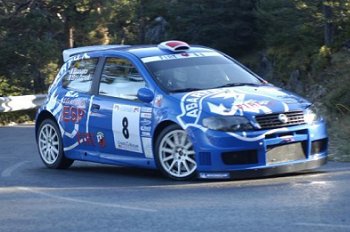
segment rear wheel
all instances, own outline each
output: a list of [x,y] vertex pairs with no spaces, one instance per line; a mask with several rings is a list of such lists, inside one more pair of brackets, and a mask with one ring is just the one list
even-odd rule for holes
[[173,179],[180,180],[186,180],[190,179],[194,177],[196,173],[197,164],[195,160],[195,154],[192,142],[190,140],[187,134],[183,129],[176,125],[172,125],[165,128],[160,134],[157,139],[156,146],[156,160],[159,167],[163,174]]
[[37,141],[39,153],[42,160],[45,165],[50,168],[60,169],[64,169],[70,167],[74,161],[74,160],[69,159],[64,156],[62,141],[61,135],[57,125],[54,121],[50,119],[45,119],[41,124],[38,131],[37,136],[38,136]]

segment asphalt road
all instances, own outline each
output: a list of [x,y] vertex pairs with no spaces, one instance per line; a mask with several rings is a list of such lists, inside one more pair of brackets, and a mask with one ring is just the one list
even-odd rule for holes
[[335,231],[339,232],[350,231],[350,163],[340,163],[330,162],[321,169],[284,176],[248,180],[175,182],[164,178],[156,171],[146,170],[77,162],[69,170],[49,170],[41,163],[35,143],[33,126],[23,126],[19,127],[0,127],[0,232],[41,231],[161,231],[219,231],[285,231]]

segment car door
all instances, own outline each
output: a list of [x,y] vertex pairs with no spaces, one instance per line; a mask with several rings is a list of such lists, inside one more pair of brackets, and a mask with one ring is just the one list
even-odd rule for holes
[[96,148],[100,158],[115,160],[121,162],[137,164],[137,162],[142,162],[138,158],[152,158],[151,132],[152,116],[152,107],[150,103],[145,103],[138,100],[137,93],[139,89],[146,86],[146,82],[135,66],[129,59],[121,57],[111,57],[106,59],[101,71],[101,75],[96,96],[92,99],[90,119],[89,124],[90,132],[95,136]]

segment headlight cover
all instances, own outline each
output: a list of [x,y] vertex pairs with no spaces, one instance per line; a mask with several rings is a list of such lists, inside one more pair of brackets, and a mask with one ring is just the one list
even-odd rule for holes
[[315,122],[320,120],[319,116],[318,116],[316,107],[313,105],[311,105],[311,106],[307,108],[304,112],[304,118],[305,122],[309,124],[313,124]]
[[252,130],[254,128],[253,127],[250,123],[245,117],[239,116],[227,116],[223,117],[217,116],[219,117],[212,117],[204,118],[202,122],[203,126],[209,129],[214,130],[229,132],[242,131]]

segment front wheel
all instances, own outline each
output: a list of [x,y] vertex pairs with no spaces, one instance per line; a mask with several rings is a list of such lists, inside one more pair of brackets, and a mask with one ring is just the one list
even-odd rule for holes
[[74,160],[69,159],[64,156],[62,141],[61,135],[57,125],[52,119],[47,119],[42,122],[40,126],[37,134],[38,136],[37,140],[40,156],[43,162],[47,167],[51,168],[60,169],[64,169],[70,167],[74,161]]
[[186,180],[190,179],[194,177],[196,173],[197,164],[195,158],[195,153],[192,142],[190,140],[187,134],[183,129],[176,125],[172,125],[165,128],[160,134],[157,139],[156,144],[156,161],[159,167],[163,174],[173,179],[178,180]]

